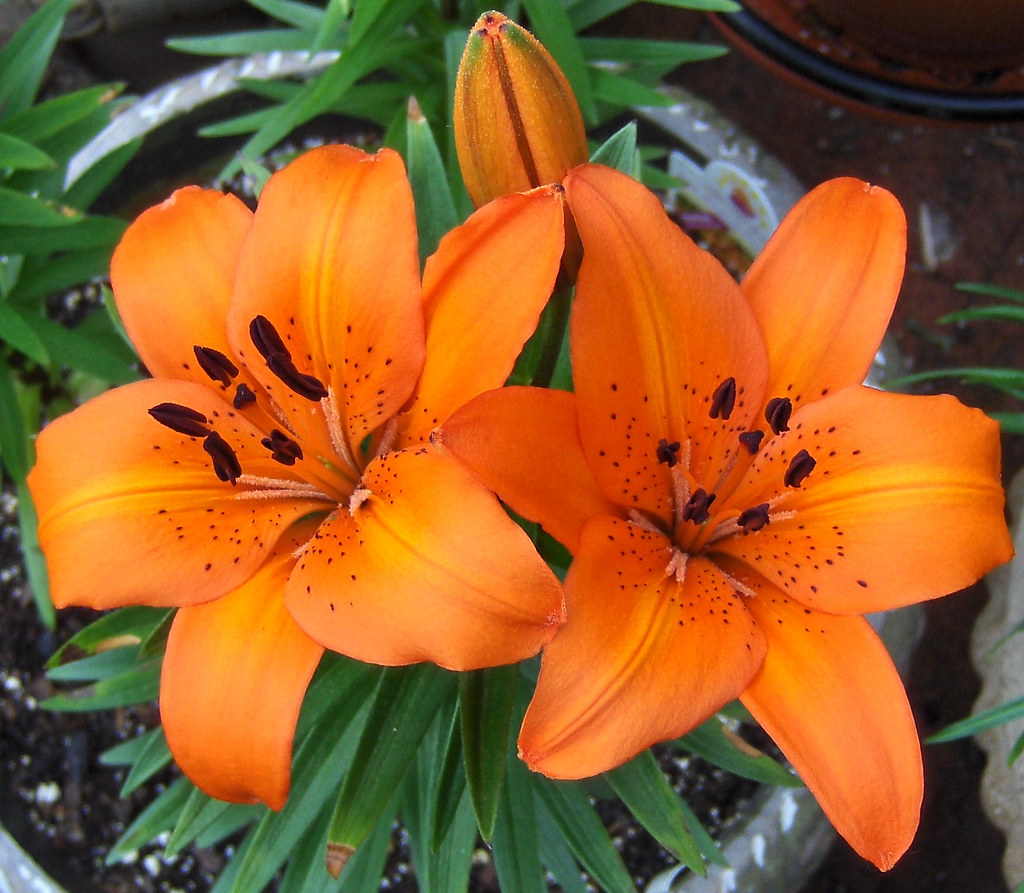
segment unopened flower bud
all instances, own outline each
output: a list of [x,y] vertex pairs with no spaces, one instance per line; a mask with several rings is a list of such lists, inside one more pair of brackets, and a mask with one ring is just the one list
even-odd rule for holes
[[569,169],[589,160],[582,117],[569,83],[549,53],[533,35],[498,12],[488,12],[480,17],[470,34],[461,60],[455,94],[454,126],[457,153],[468,192],[477,207],[501,195],[559,182]]

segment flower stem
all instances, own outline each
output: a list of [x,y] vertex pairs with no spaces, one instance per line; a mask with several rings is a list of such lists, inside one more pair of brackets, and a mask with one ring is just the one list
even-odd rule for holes
[[572,302],[573,286],[561,286],[556,288],[544,312],[542,321],[543,339],[536,367],[532,379],[532,386],[550,388],[567,331]]

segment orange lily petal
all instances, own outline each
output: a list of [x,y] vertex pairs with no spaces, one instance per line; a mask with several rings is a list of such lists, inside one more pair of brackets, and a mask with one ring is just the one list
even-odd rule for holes
[[595,514],[615,514],[616,507],[602,496],[584,457],[577,428],[575,396],[565,392],[537,388],[509,387],[483,394],[455,412],[433,437],[434,443],[464,464],[473,474],[519,514],[542,525],[559,542],[575,553],[584,523]]
[[544,652],[536,693],[525,716],[519,739],[519,754],[531,768],[550,777],[573,779],[591,776],[621,764],[654,743],[684,734],[740,693],[757,670],[765,653],[765,640],[725,576],[703,557],[692,557],[681,572],[682,582],[665,572],[673,553],[666,538],[621,520],[598,515],[585,526],[580,549],[566,579],[567,623]]
[[768,638],[768,650],[762,667],[740,699],[776,742],[813,793],[835,828],[861,856],[885,871],[891,868],[912,842],[917,828],[923,789],[923,775],[920,747],[913,717],[900,678],[880,640],[864,618],[829,615],[807,609],[769,586],[755,585],[758,595],[744,602]]
[[[740,448],[737,435],[749,429],[761,407],[768,362],[759,332],[739,288],[716,259],[695,245],[668,218],[659,200],[641,184],[609,168],[588,164],[571,172],[566,179],[567,196],[584,248],[571,325],[572,358],[584,452],[606,497],[622,505],[647,511],[667,521],[671,516],[672,475],[657,459],[658,441],[679,442],[690,457],[688,465],[697,481],[712,483],[727,474]],[[731,379],[736,387],[735,405],[728,422],[710,417],[712,396]]]
[[888,191],[848,177],[825,182],[805,196],[784,219],[741,283],[768,345],[772,375],[766,397],[789,397],[796,404],[863,381],[890,319],[902,278],[906,255],[906,220],[900,204]]
[[[423,363],[424,340],[415,221],[411,192],[400,157],[388,149],[371,156],[348,146],[325,146],[306,153],[270,179],[262,193],[253,224],[241,254],[229,320],[230,338],[238,355],[285,412],[300,440],[325,457],[338,454],[355,466],[363,438],[398,411],[411,394]],[[251,341],[250,325],[257,316],[265,317],[278,333],[300,375],[311,375],[332,393],[338,414],[327,431],[316,401],[297,394],[271,372]]]
[[230,356],[232,351],[227,342],[226,323],[239,251],[252,220],[252,213],[236,197],[193,186],[177,190],[170,198],[140,215],[127,229],[111,260],[111,279],[118,310],[134,346],[151,375],[191,380],[209,385],[210,380],[197,364],[193,349],[196,345],[212,348]]
[[168,401],[192,408],[206,416],[235,452],[245,474],[285,479],[289,470],[274,462],[258,442],[262,433],[236,413],[207,386],[164,379],[140,381],[108,392],[49,424],[37,438],[37,463],[28,480],[40,516],[39,538],[48,563],[54,604],[109,608],[129,604],[165,606],[193,604],[216,598],[242,584],[263,563],[279,536],[296,520],[325,506],[300,481],[293,492],[268,498],[249,498],[255,491],[244,476],[233,486],[218,479],[201,440],[171,431],[150,417],[148,409]]
[[370,463],[352,500],[352,514],[340,510],[323,523],[289,579],[287,605],[302,628],[328,648],[359,660],[386,665],[403,665],[427,660],[448,669],[466,670],[514,662],[535,654],[553,635],[565,616],[560,585],[522,530],[506,515],[493,495],[452,459],[422,449],[390,453]]
[[509,195],[491,202],[443,238],[436,253],[427,260],[423,280],[427,335],[426,361],[414,397],[401,422],[406,443],[424,442],[431,429],[471,397],[504,384],[525,342],[535,330],[541,312],[553,290],[563,246],[563,193],[559,187],[545,187],[526,194]]
[[[966,407],[950,396],[907,396],[855,386],[803,407],[790,421],[790,430],[767,443],[752,465],[743,486],[729,500],[736,508],[772,501],[775,520],[754,534],[728,537],[712,548],[739,558],[808,607],[835,613],[867,613],[919,602],[964,588],[1014,553],[1003,513],[1003,492],[1000,485],[998,425],[979,411]],[[787,466],[802,447],[817,463],[799,488],[790,488],[776,501]]]
[[295,559],[286,552],[269,560],[252,579],[230,594],[209,603],[180,609],[174,618],[162,667],[160,699],[161,718],[173,756],[186,775],[209,796],[233,802],[263,802],[274,810],[283,807],[289,791],[292,741],[304,693],[324,650],[300,629],[285,610],[282,593]]

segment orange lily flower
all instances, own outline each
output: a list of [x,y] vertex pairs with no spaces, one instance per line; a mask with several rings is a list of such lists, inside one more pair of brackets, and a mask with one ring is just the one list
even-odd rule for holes
[[180,190],[131,224],[112,261],[112,282],[122,319],[152,378],[110,391],[50,424],[38,438],[38,463],[30,478],[56,604],[109,608],[135,603],[177,607],[163,666],[160,709],[169,744],[184,772],[213,797],[281,806],[287,797],[292,737],[303,694],[325,646],[361,661],[393,666],[428,661],[456,671],[515,662],[538,652],[565,617],[560,584],[494,496],[457,463],[429,448],[427,433],[468,398],[504,383],[553,286],[562,247],[563,195],[558,187],[507,197],[482,209],[444,238],[420,278],[412,196],[399,155],[335,146],[310,152],[270,179],[254,215],[234,197],[193,187]]
[[906,222],[898,202],[886,191],[849,179],[831,181],[809,194],[789,215],[739,287],[717,261],[680,233],[653,194],[618,172],[588,164],[569,173],[564,186],[585,249],[570,326],[575,395],[520,387],[484,394],[453,415],[434,437],[520,513],[539,522],[575,555],[565,582],[568,620],[544,652],[538,686],[520,732],[520,755],[534,769],[554,778],[584,778],[623,763],[653,743],[685,734],[737,695],[785,752],[836,827],[859,854],[886,870],[905,852],[917,829],[923,782],[919,741],[904,690],[885,648],[861,614],[918,602],[967,586],[1013,553],[1004,519],[997,424],[951,397],[888,394],[862,385],[890,317],[903,272]]

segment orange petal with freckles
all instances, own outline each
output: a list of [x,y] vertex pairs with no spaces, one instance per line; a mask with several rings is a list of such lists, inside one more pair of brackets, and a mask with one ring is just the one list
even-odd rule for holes
[[757,670],[765,653],[764,638],[726,577],[702,556],[689,559],[680,582],[666,572],[673,555],[667,538],[613,518],[598,516],[585,526],[580,549],[566,579],[567,623],[546,649],[535,694],[526,714],[519,738],[519,753],[531,768],[553,778],[575,779],[591,776],[621,764],[654,743],[686,733],[740,693]]
[[210,380],[197,364],[193,349],[194,345],[212,348],[232,357],[226,334],[226,323],[240,247],[252,221],[252,213],[236,197],[193,186],[177,190],[168,200],[144,212],[128,227],[111,260],[111,280],[117,307],[128,334],[150,374],[210,384]]
[[262,802],[273,809],[280,809],[288,796],[293,735],[305,691],[324,649],[300,630],[284,607],[282,593],[295,559],[286,551],[273,557],[248,581],[238,589],[211,603],[179,609],[173,621],[162,666],[160,698],[161,719],[174,759],[190,779],[209,796],[233,802]]
[[293,478],[296,489],[292,493],[254,499],[254,487],[240,478],[235,486],[219,480],[201,440],[171,431],[150,417],[147,409],[169,401],[202,413],[235,451],[244,473],[288,479],[290,470],[272,460],[259,441],[262,434],[205,386],[163,379],[141,381],[107,392],[46,426],[37,439],[37,463],[28,480],[40,516],[39,539],[46,557],[55,605],[82,605],[103,609],[130,604],[173,606],[206,602],[238,587],[262,565],[277,540],[295,520],[325,507],[325,501],[309,494],[309,486]]
[[762,667],[740,699],[788,757],[835,827],[856,852],[882,870],[890,869],[912,843],[918,824],[923,788],[921,753],[914,720],[900,679],[883,644],[864,618],[828,615],[807,609],[768,586],[758,586],[758,594],[744,603],[768,638],[768,650]]
[[[302,441],[321,454],[341,453],[356,457],[364,437],[396,413],[410,396],[423,364],[424,338],[415,219],[411,192],[400,156],[386,148],[372,156],[348,146],[326,146],[307,152],[271,178],[262,192],[253,225],[243,245],[229,321],[231,344],[285,412]],[[251,341],[250,325],[257,315],[268,319],[285,345],[298,374],[311,376],[332,392],[338,415],[326,429],[317,401],[301,396],[271,372]]]
[[[907,396],[855,386],[803,407],[790,420],[790,430],[766,443],[740,489],[728,499],[735,509],[766,502],[784,492],[771,511],[781,513],[759,532],[722,539],[712,547],[740,559],[807,606],[830,612],[861,614],[919,602],[963,588],[1012,556],[1013,548],[1004,517],[1004,499],[1000,481],[1000,442],[997,422],[947,396]],[[798,488],[781,486],[786,469],[800,449],[806,449],[817,464]]]
[[560,583],[534,549],[527,535],[509,518],[493,495],[452,459],[423,450],[393,452],[371,462],[352,501],[353,514],[340,510],[323,523],[289,579],[286,601],[293,616],[307,633],[334,651],[370,663],[399,666],[427,660],[451,670],[467,670],[516,662],[535,654],[552,637],[565,616]]
[[539,388],[509,387],[485,393],[457,411],[434,435],[434,443],[464,464],[473,474],[519,514],[542,525],[548,533],[575,553],[583,526],[594,514],[614,514],[618,509],[602,496],[582,452],[576,422],[576,404],[573,394]]
[[888,324],[902,279],[906,256],[906,219],[900,204],[888,191],[851,178],[829,180],[810,192],[786,216],[741,283],[768,344],[771,373],[767,397],[784,396],[795,401],[810,400],[864,380]]
[[[738,434],[749,429],[761,408],[768,363],[759,331],[739,288],[719,262],[692,242],[668,218],[659,200],[641,184],[609,168],[588,164],[570,172],[565,181],[568,199],[584,248],[571,325],[572,360],[584,450],[606,498],[624,506],[648,511],[669,522],[673,480],[667,466],[656,459],[659,440],[681,444],[681,456],[690,450],[689,469],[709,492],[728,474],[739,448]],[[728,420],[710,417],[712,396],[731,379],[735,381],[737,399]]]
[[471,398],[505,383],[525,342],[535,330],[541,312],[554,286],[564,242],[562,189],[547,186],[525,194],[509,195],[491,202],[443,238],[436,253],[426,260],[423,281],[427,334],[426,360],[414,397],[402,419],[405,443],[424,442],[431,429]]

